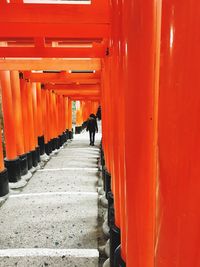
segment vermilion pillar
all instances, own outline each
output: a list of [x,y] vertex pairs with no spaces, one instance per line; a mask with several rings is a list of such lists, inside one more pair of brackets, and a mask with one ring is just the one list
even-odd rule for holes
[[80,132],[81,134],[83,120],[82,117],[82,108],[81,103],[80,101],[76,101],[76,122],[75,133],[79,134]]
[[122,1],[112,1],[112,36],[110,44],[109,63],[107,63],[107,71],[110,76],[109,96],[110,100],[106,103],[105,108],[110,102],[109,112],[111,116],[109,124],[111,129],[109,135],[110,139],[109,144],[109,152],[111,160],[110,163],[110,168],[112,180],[112,192],[114,196],[114,209],[115,211],[114,222],[111,226],[110,235],[110,266],[115,267],[119,265],[119,256],[120,252],[124,261],[126,261],[126,250],[127,232],[126,221],[125,190],[125,170],[124,127],[124,83],[127,81],[123,79],[124,75],[124,71],[123,58],[125,51],[123,43],[122,28]]
[[20,83],[21,95],[22,113],[23,124],[24,142],[24,148],[26,155],[27,153],[28,168],[29,170],[32,169],[33,164],[32,159],[32,155],[30,149],[30,142],[29,133],[30,129],[29,125],[28,106],[28,100],[27,102],[28,96],[27,83],[24,79],[23,77],[23,73],[20,73]]
[[39,132],[38,133],[39,127],[38,114],[37,97],[37,85],[36,83],[32,83],[32,97],[33,113],[34,128],[35,138],[35,149],[37,158],[37,162],[40,162],[41,161],[40,156],[40,148],[38,144],[38,140]]
[[[1,151],[0,156],[0,173],[5,170],[4,163],[3,151],[2,142],[2,135],[0,135],[0,153]],[[2,130],[1,131],[2,133]]]
[[49,132],[50,144],[53,151],[53,146],[54,130],[54,124],[53,109],[52,95],[52,91],[50,91],[52,90],[48,91],[48,115],[49,125],[48,123],[49,128]]
[[46,133],[47,139],[46,150],[46,154],[48,154],[48,155],[52,153],[52,132],[51,117],[51,113],[50,98],[50,94],[49,90],[45,90],[46,96],[45,100],[46,102],[46,111],[45,115],[46,125]]
[[60,147],[59,138],[59,129],[58,125],[59,127],[58,120],[58,95],[55,94],[54,96],[55,96],[54,108],[55,120],[55,129],[56,139],[57,149],[61,148]]
[[34,119],[33,102],[33,93],[36,89],[36,86],[29,81],[27,81],[26,89],[27,93],[27,109],[28,113],[29,129],[29,149],[31,153],[32,157],[33,168],[34,166],[35,168],[38,164],[36,148],[37,144],[36,136],[35,131],[36,131],[34,123]]
[[[5,170],[4,163],[3,151],[2,142],[2,136],[0,133],[0,197],[2,197],[6,195],[6,193],[7,195],[9,191],[8,180],[8,173],[6,168]],[[0,132],[2,132],[1,130],[1,126],[0,128]]]
[[59,134],[60,142],[62,143],[61,139],[62,137],[62,95],[59,95],[58,98],[58,120]]
[[46,93],[47,95],[47,90],[43,89],[41,91],[42,110],[42,113],[43,123],[44,121],[43,126],[44,137],[45,147],[45,152],[48,156],[49,153],[48,144],[49,139],[48,138],[48,128],[47,111],[47,100]]
[[67,112],[66,114],[66,103],[65,96],[63,96],[62,99],[62,112],[63,116],[62,123],[62,135],[63,143],[65,143],[67,139],[66,130]]
[[9,71],[1,71],[0,74],[1,83],[2,95],[3,115],[4,117],[4,131],[6,143],[6,155],[7,159],[13,160],[16,159],[17,155],[16,138],[15,130],[14,125],[13,108],[12,93],[11,88],[10,75]]
[[72,139],[73,137],[72,121],[72,103],[71,99],[69,99],[68,104],[68,118],[69,132],[69,138]]
[[81,101],[82,103],[82,111],[83,121],[85,122],[88,118],[87,119],[86,109],[86,105],[85,101]]
[[52,150],[55,150],[56,148],[56,141],[55,137],[56,139],[55,126],[55,121],[54,106],[54,95],[55,95],[51,90],[50,95],[50,99],[51,115],[51,123],[52,121],[51,125],[51,129],[52,143]]
[[9,181],[12,182],[17,182],[21,177],[20,165],[20,161],[18,157],[17,156],[16,133],[16,132],[13,113],[14,113],[12,97],[11,85],[10,78],[10,72],[8,71],[1,71],[0,74],[0,78],[2,94],[3,115],[4,121],[4,133],[6,145],[6,158],[5,163],[7,170],[8,168]]
[[109,94],[110,96],[110,88],[109,90],[110,84],[110,75],[109,71],[108,71],[110,67],[108,59],[104,61],[102,65],[102,137],[103,135],[102,140],[105,158],[107,170],[110,171],[110,159],[111,159],[110,155],[111,151],[109,148],[111,147],[110,136],[110,129],[109,125],[110,121],[109,122],[110,109],[110,105],[109,103],[110,99]]
[[10,72],[11,84],[12,97],[13,105],[14,113],[13,113],[15,129],[19,129],[17,130],[16,131],[16,141],[17,155],[19,156],[20,160],[21,175],[26,175],[28,171],[28,167],[27,154],[25,153],[24,140],[24,131],[22,115],[22,100],[20,88],[19,72],[17,71],[12,71]]
[[38,131],[38,144],[40,148],[40,155],[44,155],[45,151],[44,142],[44,134],[43,123],[42,108],[42,103],[41,88],[41,84],[39,83],[36,84],[37,96],[37,113]]
[[126,262],[128,267],[154,267],[155,223],[155,200],[156,192],[155,187],[157,175],[156,171],[157,141],[157,108],[158,102],[157,98],[158,92],[159,64],[160,52],[159,54],[160,33],[161,1],[135,0],[133,5],[133,1],[128,1],[124,2],[123,11],[124,36],[126,44],[126,49],[124,69],[126,73],[124,81],[125,117],[125,159],[126,181],[126,207],[127,215],[126,219],[127,233],[127,257]]
[[76,101],[76,126],[80,126],[80,101]]
[[60,137],[59,139],[60,133],[60,129],[59,125],[60,127],[59,120],[59,100],[60,96],[58,95],[56,95],[56,104],[55,102],[56,106],[55,108],[56,120],[56,129],[58,141],[58,147],[59,149],[61,145],[60,142]]
[[22,120],[21,101],[20,83],[19,78],[19,72],[17,71],[11,71],[10,73],[11,83],[12,99],[13,103],[13,107],[15,111],[13,115],[14,115],[14,120],[15,127],[16,129],[20,129],[20,131],[16,131],[16,142],[17,154],[19,155],[23,155],[25,151],[24,150],[24,142],[23,125]]
[[200,86],[200,77],[199,73],[200,65],[200,56],[199,43],[200,33],[199,29],[200,17],[200,1],[190,1],[164,0],[162,6],[162,22],[160,84],[159,101],[159,127],[158,144],[159,166],[157,206],[157,227],[155,253],[155,266],[163,267],[174,266],[181,267],[200,266],[199,241],[200,209],[199,210],[200,193],[200,168],[199,159],[200,147],[199,130]]
[[66,118],[66,122],[65,120],[66,126],[65,125],[66,131],[66,138],[69,139],[69,128],[68,113],[68,105],[69,107],[68,103],[69,99],[68,101],[68,97],[65,97],[65,104]]

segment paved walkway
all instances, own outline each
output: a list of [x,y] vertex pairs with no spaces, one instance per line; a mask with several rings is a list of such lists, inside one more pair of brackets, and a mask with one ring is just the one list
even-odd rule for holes
[[[98,223],[97,219],[98,215],[98,201],[97,186],[98,176],[97,159],[99,156],[99,148],[96,146],[92,147],[88,145],[88,133],[84,133],[80,135],[76,135],[74,140],[62,149],[57,155],[53,156],[43,169],[37,171],[24,189],[16,194],[11,194],[8,200],[4,203],[0,209],[0,267],[10,267],[14,266],[23,267],[35,266],[80,267],[98,267],[98,250],[97,233]],[[99,145],[101,136],[98,133],[96,144]]]

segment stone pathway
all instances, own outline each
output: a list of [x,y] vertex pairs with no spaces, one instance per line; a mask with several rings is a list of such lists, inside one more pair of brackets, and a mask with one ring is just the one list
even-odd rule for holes
[[101,135],[96,135],[96,146],[93,147],[89,146],[88,133],[84,133],[79,135],[75,135],[75,139],[64,147],[57,155],[53,156],[43,169],[37,171],[27,185],[20,193],[10,194],[9,199],[4,203],[0,209],[0,267],[9,267],[16,266],[20,267],[39,266],[76,267],[97,267],[99,258],[98,247],[98,195],[97,191],[98,183],[98,170],[99,146]]

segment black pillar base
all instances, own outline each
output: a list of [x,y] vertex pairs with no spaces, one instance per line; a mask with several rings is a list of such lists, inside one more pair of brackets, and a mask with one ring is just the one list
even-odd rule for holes
[[126,267],[126,263],[124,261],[121,256],[121,245],[119,245],[115,251],[114,260],[114,266],[117,267]]
[[69,139],[72,139],[72,131],[69,131]]
[[6,168],[5,171],[4,169],[1,173],[0,171],[0,197],[2,197],[8,194],[9,192],[8,176],[8,172]]
[[101,150],[101,155],[100,153],[101,157],[101,163],[103,169],[105,165],[105,163],[104,152],[102,148]]
[[58,136],[59,140],[59,146],[61,147],[63,144],[62,139],[62,135],[60,135]]
[[109,191],[107,195],[108,197],[108,224],[110,228],[114,223],[114,201],[113,194],[110,190],[110,193]]
[[76,126],[75,129],[75,134],[80,134],[82,130],[82,126]]
[[67,141],[67,133],[68,132],[64,131],[65,140],[65,144]]
[[108,196],[108,194],[111,190],[111,176],[109,172],[108,172],[106,168],[104,170],[104,189],[106,194],[106,198],[108,198],[107,194]]
[[63,145],[66,141],[66,133],[64,131],[62,135],[62,139]]
[[4,160],[5,164],[6,169],[7,167],[9,182],[10,182],[14,183],[19,181],[21,178],[20,161],[20,160],[21,159],[17,158],[13,160],[4,159],[6,160]]
[[45,145],[44,136],[39,136],[38,139],[38,144],[40,148],[40,155],[43,155],[45,152]]
[[60,148],[60,144],[58,136],[56,139],[55,137],[55,143],[56,149],[59,149]]
[[53,150],[52,145],[52,144],[53,143],[51,139],[48,143],[49,145],[49,154],[51,154]]
[[41,162],[40,153],[40,147],[38,147],[40,146],[36,147],[37,159],[38,163]]
[[49,143],[46,143],[45,146],[45,153],[48,155],[50,155],[49,148]]
[[103,186],[104,192],[106,190],[105,185],[105,173],[106,167],[105,165],[102,169],[102,176],[103,182]]
[[120,244],[121,240],[120,242],[120,230],[114,223],[112,226],[111,224],[110,231],[110,267],[116,267],[114,263],[115,251]]
[[46,144],[45,145],[45,152],[48,156],[49,155],[52,153],[52,140],[51,140]]
[[55,142],[54,140],[55,144],[55,149],[59,149],[60,148],[59,139],[57,136],[55,139],[54,137]]
[[69,139],[73,139],[73,129],[72,129],[70,130],[69,131]]
[[19,156],[20,162],[21,175],[26,175],[28,172],[28,163],[27,154],[24,154]]
[[87,121],[85,121],[84,123],[83,121],[82,128],[83,129],[85,129],[87,126]]
[[37,167],[38,163],[37,156],[37,151],[36,150],[32,150],[31,152],[32,156],[32,161],[33,167]]
[[53,152],[56,148],[56,141],[54,137],[52,140],[52,150]]
[[66,130],[66,138],[68,141],[69,137],[69,130]]
[[30,170],[33,166],[32,153],[30,152],[28,152],[27,155],[28,166],[28,170]]

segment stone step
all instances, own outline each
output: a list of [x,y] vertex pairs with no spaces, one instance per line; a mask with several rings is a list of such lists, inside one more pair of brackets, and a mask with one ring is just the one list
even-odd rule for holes
[[56,267],[98,267],[98,261],[99,255],[98,250],[94,249],[78,249],[80,250],[72,249],[9,249],[5,250],[0,250],[0,267],[31,267],[47,266]]
[[97,217],[98,211],[97,207],[98,197],[97,193],[83,194],[79,193],[75,194],[62,193],[24,194],[12,195],[6,203],[1,208],[0,231],[0,249],[13,248],[54,248],[71,249],[75,248],[80,249],[84,248],[91,249],[97,249],[97,238],[95,230],[97,226]]
[[41,172],[37,172],[29,182],[29,183],[26,188],[24,188],[23,192],[26,193],[45,192],[97,192],[97,185],[98,177],[96,171],[80,171],[71,170],[53,171],[45,171],[45,169]]
[[[99,262],[98,241],[98,194],[97,190],[98,182],[98,168],[99,148],[88,146],[88,135],[81,134],[59,151],[57,155],[52,156],[51,159],[44,168],[36,172],[32,178],[22,190],[11,194],[9,198],[0,208],[0,267],[38,267],[42,266],[63,267],[98,267]],[[97,135],[97,143],[99,146],[100,135]]]

